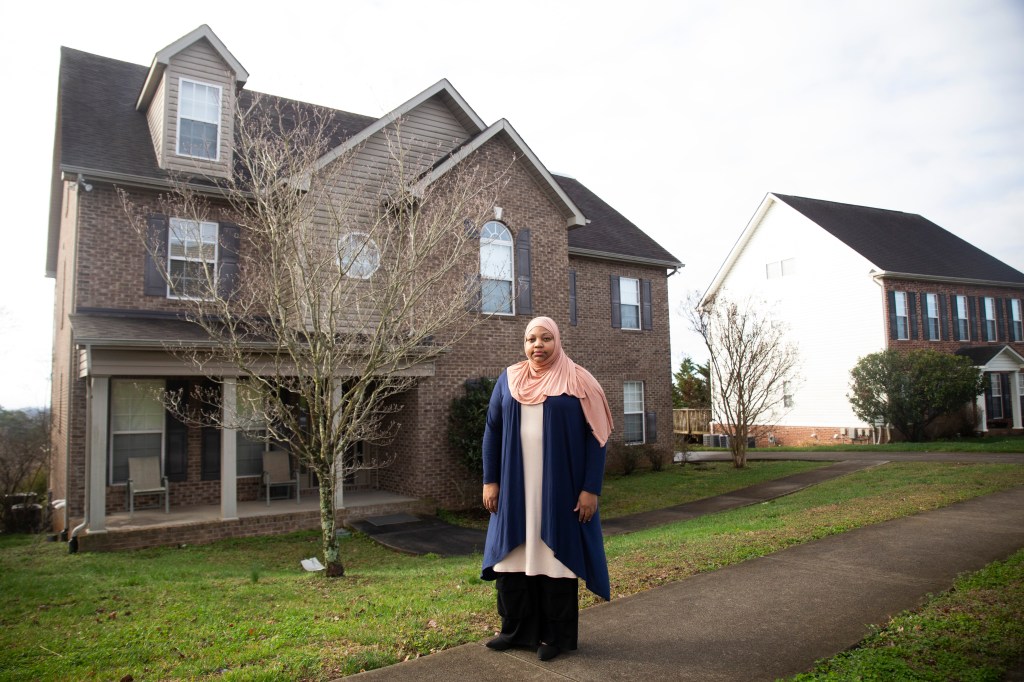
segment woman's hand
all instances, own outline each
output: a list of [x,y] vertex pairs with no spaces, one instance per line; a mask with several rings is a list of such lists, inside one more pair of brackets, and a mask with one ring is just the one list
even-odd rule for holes
[[499,483],[489,483],[483,485],[482,499],[484,508],[491,513],[496,513],[497,509],[499,493]]
[[572,510],[579,513],[579,522],[589,522],[596,512],[598,507],[598,496],[592,493],[583,490],[580,495],[576,507]]

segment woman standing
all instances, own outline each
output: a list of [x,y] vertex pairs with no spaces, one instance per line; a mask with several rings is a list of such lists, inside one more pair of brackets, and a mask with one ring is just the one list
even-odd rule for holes
[[564,650],[577,649],[578,592],[577,578],[583,579],[588,589],[606,600],[611,596],[598,509],[605,464],[605,446],[614,424],[603,389],[588,371],[574,363],[562,350],[558,326],[550,317],[537,317],[528,323],[523,343],[526,359],[507,368],[498,379],[489,403],[483,446],[483,505],[490,513],[481,578],[496,581],[498,611],[502,621],[501,633],[486,645],[500,651],[516,646],[536,648],[540,660],[550,660]]

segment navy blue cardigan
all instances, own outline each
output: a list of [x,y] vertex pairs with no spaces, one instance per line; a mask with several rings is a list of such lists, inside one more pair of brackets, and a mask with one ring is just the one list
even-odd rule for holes
[[[554,551],[555,557],[582,579],[590,591],[605,599],[610,599],[610,589],[599,510],[588,523],[581,523],[574,511],[581,490],[601,495],[607,449],[598,443],[585,419],[579,399],[564,394],[547,398],[543,404],[543,484],[541,538]],[[501,373],[489,402],[483,446],[483,483],[500,483],[498,511],[490,515],[481,578],[493,581],[497,576],[492,567],[513,549],[525,542],[525,511],[522,454],[520,439],[520,403],[511,396],[505,373]]]

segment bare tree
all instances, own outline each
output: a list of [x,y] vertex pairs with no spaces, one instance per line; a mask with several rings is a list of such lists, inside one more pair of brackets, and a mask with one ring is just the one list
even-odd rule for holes
[[748,439],[776,423],[787,410],[787,383],[798,381],[799,356],[796,346],[787,340],[785,325],[771,317],[765,305],[752,299],[736,302],[721,294],[700,300],[694,292],[687,301],[687,313],[691,329],[700,335],[708,349],[713,417],[728,436],[734,468],[745,467]]
[[[168,406],[183,417],[231,428],[265,431],[270,441],[283,444],[318,476],[323,559],[329,576],[344,575],[336,533],[336,485],[354,470],[385,465],[381,458],[358,461],[350,456],[357,443],[386,445],[396,433],[396,396],[412,387],[418,374],[460,341],[480,318],[472,304],[479,295],[479,227],[493,208],[515,156],[501,144],[466,153],[406,135],[399,118],[362,145],[346,149],[332,114],[303,104],[256,98],[241,108],[235,123],[235,174],[204,193],[196,190],[196,182],[178,182],[172,195],[162,197],[164,214],[189,218],[171,222],[171,240],[197,256],[183,264],[168,258],[160,241],[146,243],[169,288],[189,310],[187,317],[202,329],[203,342],[174,349],[213,379],[229,373],[239,378],[236,411],[213,409],[210,395],[167,395]],[[212,211],[237,222],[237,265],[219,266],[201,250],[212,247],[201,228]],[[125,192],[122,203],[140,236],[147,235],[146,210]],[[221,234],[219,249],[234,249],[236,245]],[[208,405],[199,415],[187,405]]]

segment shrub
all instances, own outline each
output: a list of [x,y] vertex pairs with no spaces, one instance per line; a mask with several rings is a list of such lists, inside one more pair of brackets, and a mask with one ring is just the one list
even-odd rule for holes
[[643,449],[643,454],[647,459],[650,465],[650,469],[655,472],[662,471],[667,463],[671,461],[672,457],[672,453],[664,449],[651,445],[638,446]]
[[486,412],[496,379],[482,377],[464,382],[465,394],[452,400],[448,427],[448,439],[450,444],[459,454],[463,463],[470,471],[482,475],[482,443],[486,422]]

